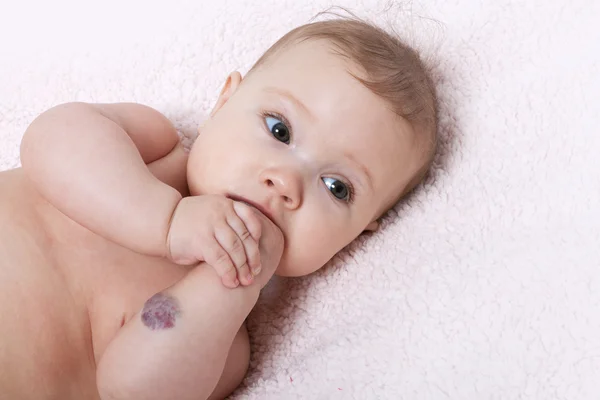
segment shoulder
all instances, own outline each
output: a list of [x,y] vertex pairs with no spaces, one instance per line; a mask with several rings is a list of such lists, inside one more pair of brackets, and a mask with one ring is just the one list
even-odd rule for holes
[[119,125],[129,136],[135,144],[146,163],[152,162],[168,154],[176,145],[179,141],[179,137],[176,129],[172,123],[167,117],[157,110],[149,106],[137,103],[99,103],[91,105],[95,108],[103,115]]

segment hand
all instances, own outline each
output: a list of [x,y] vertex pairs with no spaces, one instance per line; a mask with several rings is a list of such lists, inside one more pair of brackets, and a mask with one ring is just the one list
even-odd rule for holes
[[259,249],[261,257],[261,263],[262,267],[260,275],[256,277],[255,281],[262,289],[269,281],[279,265],[283,253],[284,245],[284,237],[282,231],[272,221],[259,211],[251,207],[261,222],[261,235],[259,243]]
[[[270,237],[274,237],[273,230],[274,224],[257,210],[245,203],[237,202],[220,195],[204,195],[183,198],[179,203],[172,218],[167,237],[168,258],[177,264],[189,265],[204,261],[215,269],[225,286],[233,288],[241,284],[250,285],[261,270],[261,255],[259,244],[263,227],[266,227]],[[272,257],[273,251],[264,251]]]

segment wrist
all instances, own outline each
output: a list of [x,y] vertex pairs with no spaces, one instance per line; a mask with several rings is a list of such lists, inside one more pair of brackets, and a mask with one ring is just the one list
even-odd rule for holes
[[169,243],[169,234],[172,221],[178,206],[183,197],[179,191],[157,180],[159,188],[156,192],[150,194],[157,203],[156,209],[161,211],[156,213],[160,215],[160,220],[158,230],[158,238],[153,247],[149,255],[170,258]]
[[216,299],[220,299],[216,303],[220,309],[227,309],[232,317],[236,314],[240,314],[239,316],[245,318],[257,302],[261,291],[261,287],[255,283],[247,286],[239,286],[235,288],[228,288],[223,285],[220,277],[213,267],[204,262],[202,262],[190,271],[183,280],[177,284],[177,290],[180,296],[189,297],[190,301],[195,301],[204,302],[207,298]]

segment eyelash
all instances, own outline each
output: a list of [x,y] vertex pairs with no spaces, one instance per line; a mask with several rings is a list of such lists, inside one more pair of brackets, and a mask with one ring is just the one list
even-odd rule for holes
[[[279,120],[285,124],[289,131],[290,137],[290,141],[293,137],[293,128],[291,124],[287,118],[281,114],[277,112],[268,111],[264,111],[260,113],[263,120],[267,117],[275,118]],[[350,181],[344,181],[340,179],[340,181],[344,183],[348,189],[348,200],[345,202],[348,204],[353,204],[355,196],[355,191],[354,187]],[[268,126],[264,123],[266,129],[269,130]]]
[[348,189],[348,197],[347,204],[353,204],[354,202],[355,192],[354,187],[351,182],[347,181],[349,182],[344,182]]
[[[261,113],[262,119],[263,117],[263,122],[266,117],[270,117],[278,119],[285,124],[289,131],[290,137],[290,139],[292,139],[294,130],[291,124],[287,118],[281,114],[277,112],[271,112],[265,111]],[[265,122],[265,126],[268,131],[269,129]]]

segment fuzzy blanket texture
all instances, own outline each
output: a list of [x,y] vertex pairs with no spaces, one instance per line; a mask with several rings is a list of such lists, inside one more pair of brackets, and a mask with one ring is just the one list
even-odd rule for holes
[[441,146],[433,172],[422,186],[385,217],[380,232],[360,238],[314,275],[297,279],[273,279],[248,320],[253,352],[248,378],[230,398],[234,399],[600,399],[600,167],[596,165],[600,151],[600,2],[593,0],[497,0],[420,0],[401,2],[370,0],[251,1],[235,0],[116,1],[26,0],[2,3],[0,14],[0,170],[19,167],[19,142],[28,124],[45,109],[69,101],[104,102],[135,101],[153,106],[170,118],[188,142],[209,112],[228,73],[237,69],[244,73],[277,38],[335,3],[386,27],[393,26],[404,39],[420,49],[431,66],[439,93]]

